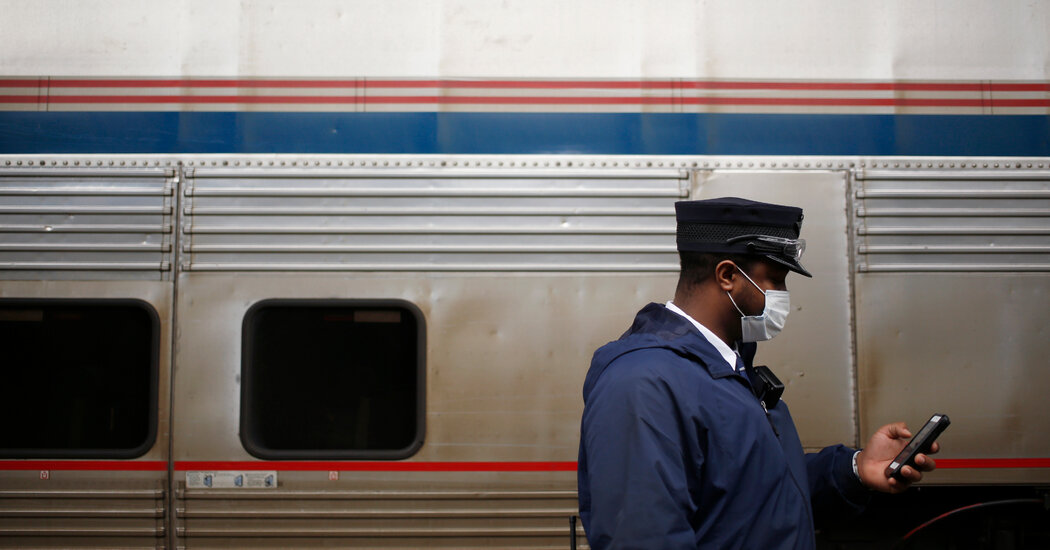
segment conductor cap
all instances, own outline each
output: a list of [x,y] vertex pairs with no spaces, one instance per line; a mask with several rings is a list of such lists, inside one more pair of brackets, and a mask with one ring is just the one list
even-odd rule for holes
[[677,236],[677,247],[679,251],[721,254],[755,255],[780,264],[807,277],[812,276],[799,262],[805,247],[805,241],[799,238],[803,216],[802,208],[753,201],[734,197],[676,202]]

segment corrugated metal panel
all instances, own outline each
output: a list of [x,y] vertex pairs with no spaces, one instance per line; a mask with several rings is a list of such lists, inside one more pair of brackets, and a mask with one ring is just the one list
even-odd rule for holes
[[[467,547],[568,548],[570,536],[570,518],[577,513],[576,492],[571,490],[504,490],[492,489],[466,490],[255,490],[187,490],[181,481],[178,493],[176,533],[182,546],[196,548],[218,547],[231,548],[285,547],[400,548],[463,548]],[[582,527],[578,521],[576,527],[580,548],[586,547]]]
[[154,489],[76,490],[32,490],[8,489],[0,490],[0,548],[163,548],[165,533],[165,504],[164,491],[158,487]]
[[170,280],[172,246],[174,170],[160,168],[112,168],[82,169],[19,168],[0,171],[0,279],[131,279]]
[[315,170],[191,168],[184,192],[184,269],[199,271],[258,270],[303,271],[676,271],[674,201],[689,195],[687,170],[475,169],[319,169]]
[[858,171],[855,195],[855,209],[857,269],[861,272],[1050,272],[1050,172],[1040,171],[1014,172],[994,171],[895,171]]

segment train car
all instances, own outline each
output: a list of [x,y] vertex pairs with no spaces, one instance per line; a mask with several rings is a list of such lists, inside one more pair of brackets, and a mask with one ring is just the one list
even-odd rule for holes
[[1039,404],[1050,383],[1050,155],[1049,6],[978,2],[866,4],[742,2],[379,2],[139,3],[99,0],[75,4],[4,2],[0,33],[0,343],[0,547],[161,548],[584,548],[574,485],[583,382],[593,349],[619,336],[642,305],[670,300],[677,278],[674,201],[732,195],[804,207],[809,279],[790,279],[793,311],[784,335],[759,347],[759,359],[781,376],[806,449],[838,443],[861,446],[879,425],[902,419],[915,429],[934,412],[951,416],[936,471],[905,495],[875,499],[866,516],[819,526],[822,548],[880,548],[901,540],[917,549],[972,542],[991,548],[1037,548],[1050,544],[1046,506],[1050,476],[1050,422]]

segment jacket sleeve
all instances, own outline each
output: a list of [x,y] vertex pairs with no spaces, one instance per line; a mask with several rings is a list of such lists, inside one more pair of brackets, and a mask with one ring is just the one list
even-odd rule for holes
[[862,512],[870,500],[870,494],[853,472],[852,459],[855,450],[841,445],[826,447],[818,453],[810,453],[805,456],[814,513],[814,521],[818,526],[824,522],[852,517]]
[[696,538],[690,520],[697,512],[691,496],[687,471],[698,471],[703,459],[696,449],[687,450],[682,415],[678,408],[672,384],[648,366],[664,361],[646,361],[649,353],[637,352],[621,357],[609,366],[588,397],[582,421],[581,452],[586,458],[585,482],[589,489],[589,512],[584,518],[588,540],[594,549],[663,548],[696,549]]

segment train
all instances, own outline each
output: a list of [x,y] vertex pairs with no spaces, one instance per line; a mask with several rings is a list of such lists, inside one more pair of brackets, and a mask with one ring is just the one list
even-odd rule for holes
[[586,548],[585,532],[577,517],[576,469],[583,382],[593,350],[623,333],[638,308],[671,299],[677,278],[674,202],[729,195],[803,207],[808,278],[789,279],[793,312],[783,336],[759,346],[758,360],[779,375],[807,450],[838,443],[861,446],[878,426],[901,419],[916,429],[934,412],[951,416],[934,472],[904,495],[875,496],[867,514],[817,525],[819,548],[1038,548],[1050,545],[1050,421],[1040,406],[1050,380],[1050,153],[1049,6],[949,3],[711,2],[335,2],[17,2],[4,0],[0,52],[0,548]]

